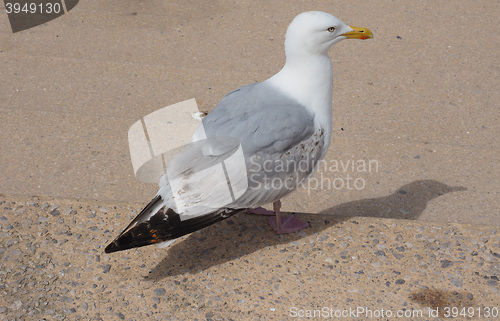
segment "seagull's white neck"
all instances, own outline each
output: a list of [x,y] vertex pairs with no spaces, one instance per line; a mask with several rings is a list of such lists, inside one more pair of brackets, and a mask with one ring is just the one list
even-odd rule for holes
[[315,120],[316,126],[324,128],[327,138],[326,142],[329,144],[332,127],[332,100],[333,78],[331,61],[328,55],[301,55],[293,56],[287,55],[287,60],[285,65],[281,71],[266,81],[297,101],[310,110],[315,113]]

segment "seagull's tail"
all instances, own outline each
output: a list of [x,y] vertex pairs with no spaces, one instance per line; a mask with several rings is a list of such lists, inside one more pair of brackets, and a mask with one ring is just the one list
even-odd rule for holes
[[225,219],[243,210],[241,209],[225,209],[190,219],[180,221],[179,215],[174,210],[163,205],[161,197],[157,195],[139,214],[120,235],[105,248],[105,252],[108,253],[159,243],[174,239],[201,229]]

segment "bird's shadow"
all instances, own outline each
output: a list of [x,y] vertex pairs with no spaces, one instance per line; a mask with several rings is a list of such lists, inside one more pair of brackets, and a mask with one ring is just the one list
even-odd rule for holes
[[[305,237],[306,233],[295,233],[277,236],[267,224],[267,217],[242,214],[238,214],[226,220],[191,234],[170,246],[166,257],[151,270],[146,279],[156,280],[185,273],[197,273],[219,264],[247,255],[265,247],[295,241]],[[296,213],[298,218],[309,221],[310,227],[306,230],[308,234],[319,232],[351,217],[371,217],[415,220],[422,214],[429,201],[450,192],[467,190],[463,187],[452,187],[434,180],[419,180],[403,186],[393,193],[384,197],[365,199],[340,204],[324,210],[318,214],[302,213]]]

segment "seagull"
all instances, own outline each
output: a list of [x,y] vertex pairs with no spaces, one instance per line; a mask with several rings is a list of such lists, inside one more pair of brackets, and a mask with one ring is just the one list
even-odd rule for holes
[[[314,173],[329,148],[332,131],[332,95],[333,83],[332,64],[327,52],[336,43],[345,39],[373,39],[373,33],[365,28],[349,26],[330,14],[318,11],[308,11],[295,17],[286,31],[285,42],[286,63],[277,74],[262,82],[248,85],[228,93],[214,109],[203,118],[189,145],[171,160],[166,173],[160,180],[158,193],[128,226],[104,250],[108,253],[154,244],[166,247],[180,237],[216,223],[240,212],[267,215],[271,228],[278,234],[297,232],[307,227],[308,223],[280,213],[281,199],[295,190]],[[260,206],[273,203],[273,212]]]

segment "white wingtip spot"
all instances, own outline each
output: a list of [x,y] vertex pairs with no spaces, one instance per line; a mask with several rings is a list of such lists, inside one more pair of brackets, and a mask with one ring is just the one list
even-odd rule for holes
[[174,243],[177,239],[172,239],[174,240],[170,240],[163,242],[155,244],[155,246],[157,246],[159,248],[163,249],[169,246]]
[[191,114],[192,118],[198,121],[202,121],[202,118],[206,116],[208,114],[204,112],[196,112]]

